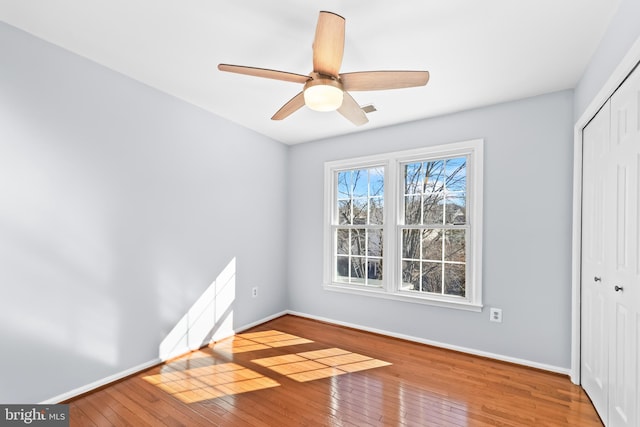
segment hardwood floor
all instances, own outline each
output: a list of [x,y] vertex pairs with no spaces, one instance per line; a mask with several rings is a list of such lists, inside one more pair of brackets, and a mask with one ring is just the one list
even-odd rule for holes
[[583,390],[564,376],[332,325],[294,316],[286,315],[231,338],[143,372],[112,385],[69,401],[71,426],[323,426],[602,426],[601,422]]

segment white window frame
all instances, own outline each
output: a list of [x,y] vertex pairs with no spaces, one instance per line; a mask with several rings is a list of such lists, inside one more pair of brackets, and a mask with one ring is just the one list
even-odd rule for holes
[[[427,147],[418,149],[326,162],[324,170],[324,253],[323,286],[326,290],[349,293],[479,312],[482,308],[482,266],[483,158],[483,139],[466,141]],[[402,164],[414,161],[424,161],[467,156],[467,207],[466,212],[469,230],[466,248],[466,292],[465,297],[432,294],[401,290],[398,285],[401,281],[401,229],[405,226],[402,222],[403,216],[402,190],[404,183]],[[334,281],[336,243],[334,239],[335,217],[334,203],[335,199],[337,172],[349,170],[384,166],[384,180],[383,237],[384,241],[383,264],[383,278],[381,287],[365,286]]]

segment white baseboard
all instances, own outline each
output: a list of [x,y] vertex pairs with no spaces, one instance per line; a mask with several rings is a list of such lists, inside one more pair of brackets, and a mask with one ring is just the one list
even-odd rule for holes
[[[78,396],[119,380],[126,377],[143,371],[158,364],[164,362],[159,358],[157,358],[141,364],[77,388],[53,397],[39,403],[41,404],[55,404]],[[281,311],[281,312],[271,315],[251,323],[242,326],[233,330],[233,335],[241,332],[287,314],[289,311]],[[183,353],[172,357],[173,358],[190,353],[193,349],[184,348]],[[228,337],[218,337],[219,340]],[[213,339],[210,343],[216,342]]]
[[470,348],[458,346],[411,336],[359,325],[327,318],[289,310],[287,313],[293,315],[347,327],[374,333],[410,341],[469,354],[530,367],[561,374],[569,376],[571,369],[536,362],[532,361]]
[[290,313],[291,312],[287,310],[283,310],[283,311],[277,313],[266,317],[260,320],[247,324],[240,328],[235,329],[234,331],[235,333],[239,333],[272,320]]
[[162,361],[158,358],[157,358],[112,375],[98,380],[70,391],[40,402],[40,404],[55,404],[67,400],[98,388],[126,377],[127,376],[137,373],[156,365]]

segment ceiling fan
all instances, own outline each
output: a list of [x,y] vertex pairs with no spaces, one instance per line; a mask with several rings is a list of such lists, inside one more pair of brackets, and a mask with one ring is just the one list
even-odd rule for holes
[[357,126],[362,125],[368,122],[365,112],[348,92],[351,91],[367,91],[406,88],[426,85],[429,79],[429,71],[372,71],[345,73],[338,73],[343,59],[345,32],[345,18],[332,12],[320,11],[313,46],[313,70],[308,76],[289,72],[237,65],[219,64],[218,69],[223,71],[304,84],[304,88],[273,115],[272,120],[281,120],[287,117],[305,105],[316,111],[336,111]]

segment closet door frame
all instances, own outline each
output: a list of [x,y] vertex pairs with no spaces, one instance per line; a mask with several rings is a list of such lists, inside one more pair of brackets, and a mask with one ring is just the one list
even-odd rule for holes
[[640,62],[640,37],[635,42],[623,59],[602,87],[598,93],[592,100],[574,126],[574,152],[573,175],[573,215],[572,238],[572,311],[571,315],[572,323],[571,360],[570,378],[573,383],[580,384],[581,349],[580,334],[581,322],[580,318],[581,308],[581,253],[582,241],[581,237],[582,223],[582,175],[583,129],[632,71]]

